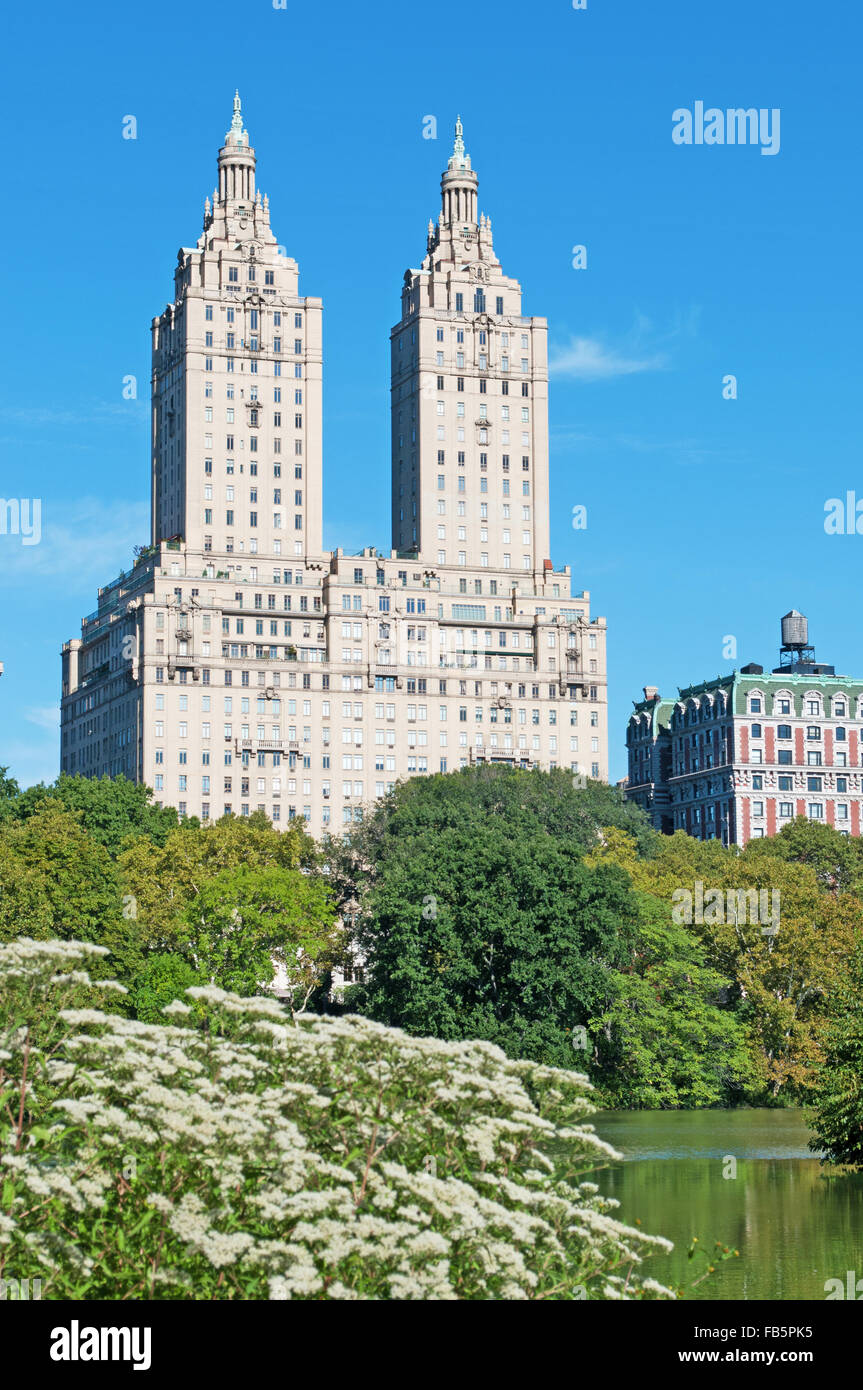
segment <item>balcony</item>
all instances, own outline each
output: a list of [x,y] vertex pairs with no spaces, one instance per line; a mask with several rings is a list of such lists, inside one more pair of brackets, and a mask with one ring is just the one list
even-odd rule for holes
[[109,673],[110,667],[110,663],[106,661],[85,674],[80,683],[82,688],[94,683],[102,679]]

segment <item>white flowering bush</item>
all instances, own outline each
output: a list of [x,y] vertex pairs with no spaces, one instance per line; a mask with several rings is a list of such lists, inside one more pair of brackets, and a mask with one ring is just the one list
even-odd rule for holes
[[490,1043],[419,1039],[358,1017],[289,1016],[276,1001],[194,988],[189,1002],[168,1005],[165,1025],[146,1024],[104,1011],[111,985],[90,980],[103,949],[84,943],[19,941],[0,947],[0,1126],[1,1132],[0,1277],[42,1278],[43,1297],[109,1299],[537,1299],[670,1297],[670,1290],[640,1273],[642,1258],[671,1244],[620,1223],[587,1175],[616,1153],[585,1122],[592,1109],[585,1077],[512,1059]]

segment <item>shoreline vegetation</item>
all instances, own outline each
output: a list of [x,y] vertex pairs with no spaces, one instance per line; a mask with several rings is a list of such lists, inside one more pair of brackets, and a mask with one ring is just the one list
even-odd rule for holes
[[246,995],[272,990],[275,971],[291,1008],[332,1015],[347,1010],[422,1036],[493,1041],[509,1056],[585,1072],[605,1108],[685,1108],[814,1104],[827,1075],[861,1030],[841,1039],[836,1025],[860,1017],[863,975],[858,949],[863,925],[863,846],[802,817],[771,839],[751,841],[743,852],[683,835],[659,836],[618,790],[596,783],[574,789],[570,775],[485,768],[409,780],[373,806],[349,836],[314,842],[299,819],[277,831],[262,813],[202,824],[153,805],[149,789],[119,779],[70,777],[23,791],[0,769],[0,939],[84,939],[108,948],[110,973],[127,989],[122,1012],[151,1023],[188,986],[208,984]]
[[0,947],[0,1095],[18,1119],[4,1152],[0,1271],[27,1266],[42,1282],[43,1298],[485,1299],[666,1299],[675,1295],[640,1268],[650,1254],[670,1251],[672,1243],[617,1220],[617,1201],[603,1196],[588,1175],[617,1152],[595,1135],[585,1077],[508,1057],[491,1044],[416,1038],[356,1016],[291,1015],[276,1001],[203,987],[168,1007],[166,1023],[152,1026],[92,1006],[92,996],[114,997],[117,985],[93,980],[86,967],[102,967],[106,950],[88,943],[23,941]]
[[0,1265],[25,1248],[38,1254],[56,1297],[103,1297],[111,1279],[138,1297],[616,1298],[681,1296],[642,1271],[642,1259],[669,1244],[619,1220],[589,1175],[600,1159],[618,1157],[586,1121],[593,1111],[804,1108],[824,1170],[837,1176],[863,1166],[863,851],[859,842],[803,819],[742,851],[652,831],[642,813],[607,785],[573,786],[570,774],[478,769],[402,782],[345,838],[314,843],[301,821],[277,831],[262,814],[203,825],[154,806],[149,789],[121,780],[69,777],[23,792],[0,771],[0,968],[4,973],[0,1044],[4,1184],[0,1215]]

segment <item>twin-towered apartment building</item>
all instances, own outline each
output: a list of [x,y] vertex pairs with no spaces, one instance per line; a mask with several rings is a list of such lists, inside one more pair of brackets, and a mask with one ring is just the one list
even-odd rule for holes
[[131,571],[99,591],[98,606],[63,650],[61,767],[70,774],[127,776],[155,787],[155,800],[204,819],[263,810],[276,824],[304,816],[313,835],[349,824],[400,778],[491,762],[520,767],[560,768],[607,781],[606,621],[591,615],[588,593],[572,593],[569,567],[555,572],[549,554],[547,321],[523,315],[520,284],[502,272],[458,121],[437,223],[429,222],[424,261],[403,276],[400,319],[391,334],[392,436],[392,550],[347,555],[322,549],[322,301],[300,294],[297,262],[284,253],[271,229],[268,200],[256,187],[256,161],[236,96],[232,124],[218,157],[218,185],[205,204],[202,236],[177,254],[173,301],[152,324],[152,536]]

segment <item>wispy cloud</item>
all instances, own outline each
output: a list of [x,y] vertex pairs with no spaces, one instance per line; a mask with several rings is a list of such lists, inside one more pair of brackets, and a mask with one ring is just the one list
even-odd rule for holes
[[42,498],[41,539],[36,545],[23,545],[21,537],[13,534],[0,535],[0,577],[5,585],[29,584],[42,578],[61,577],[77,586],[106,583],[124,568],[129,570],[133,564],[132,546],[149,540],[149,508],[146,503],[106,502],[98,498],[83,498],[72,504],[49,498]]
[[604,337],[571,336],[568,343],[553,348],[549,363],[549,375],[584,381],[601,381],[640,373],[664,370],[671,364],[673,346],[679,339],[695,336],[698,308],[692,308],[684,314],[678,314],[668,329],[657,331],[651,321],[638,313],[632,328],[617,344]]
[[59,704],[55,706],[32,707],[24,709],[24,716],[27,721],[41,728],[54,732],[59,728],[60,718]]
[[144,399],[131,399],[117,402],[97,401],[79,409],[60,409],[39,404],[10,406],[0,405],[0,421],[34,427],[43,426],[93,425],[94,420],[114,420],[138,425],[149,416],[149,405]]
[[622,432],[603,434],[580,430],[576,427],[551,431],[550,438],[554,449],[562,453],[573,450],[594,455],[630,453],[661,456],[665,466],[690,466],[703,464],[712,460],[722,460],[728,463],[740,460],[743,456],[738,446],[726,445],[720,448],[697,437],[643,436]]
[[35,402],[31,404],[0,405],[0,446],[8,450],[28,451],[40,444],[54,446],[61,437],[64,455],[77,454],[88,455],[112,441],[116,448],[118,438],[127,439],[132,429],[139,438],[147,428],[150,407],[146,400],[138,398],[113,402],[102,401],[84,402],[79,407],[63,408],[48,406]]
[[662,370],[667,364],[667,355],[659,353],[639,357],[626,354],[595,339],[573,336],[567,346],[556,349],[549,363],[549,375],[581,380],[602,380],[649,371]]

